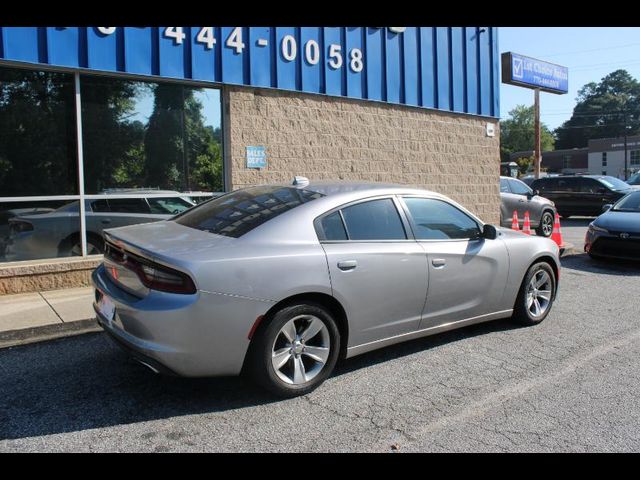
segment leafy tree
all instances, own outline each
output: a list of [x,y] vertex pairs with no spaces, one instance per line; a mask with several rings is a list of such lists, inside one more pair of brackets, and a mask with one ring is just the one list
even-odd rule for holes
[[[519,105],[509,112],[509,118],[501,122],[500,129],[500,142],[501,158],[504,162],[509,161],[510,153],[521,151],[529,151],[534,150],[535,144],[535,117],[534,106]],[[549,129],[541,122],[541,147],[542,151],[554,150],[554,138]]]
[[624,115],[623,111],[627,110],[628,135],[635,134],[640,130],[640,83],[625,70],[621,69],[613,72],[603,78],[599,83],[591,82],[583,86],[578,92],[577,103],[573,111],[572,117],[554,132],[556,137],[556,147],[560,149],[586,147],[590,139],[599,138],[619,137],[624,136]]

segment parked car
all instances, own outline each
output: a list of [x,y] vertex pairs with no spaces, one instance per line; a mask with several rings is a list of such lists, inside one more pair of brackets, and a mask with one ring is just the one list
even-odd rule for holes
[[558,213],[565,218],[572,216],[597,216],[601,214],[603,205],[614,203],[628,193],[632,191],[632,187],[623,181],[611,176],[597,175],[588,175],[580,176],[562,175],[564,176],[540,178],[531,183],[531,188],[540,192],[540,194],[554,202]]
[[[51,212],[16,216],[8,220],[10,233],[5,250],[5,260],[10,261],[77,255],[82,253],[80,236],[79,201],[73,201]],[[150,196],[146,198],[122,198],[85,200],[87,254],[102,254],[104,249],[103,229],[167,219],[195,205],[189,198],[180,196],[178,192],[152,190],[145,193],[156,195],[163,194],[167,197]],[[137,191],[138,195],[145,192]]]
[[628,194],[613,205],[604,205],[605,212],[597,218],[589,225],[585,238],[585,251],[593,258],[607,257],[612,258],[640,260],[640,190]]
[[188,376],[250,375],[260,384],[281,396],[301,395],[313,390],[329,376],[339,357],[350,357],[395,343],[485,321],[508,317],[527,325],[540,323],[549,313],[557,291],[560,264],[558,247],[552,240],[488,225],[447,197],[426,190],[381,184],[298,181],[293,185],[283,184],[251,187],[228,193],[165,221],[105,230],[106,248],[104,263],[92,273],[98,322],[120,346],[153,371]]
[[629,185],[634,186],[640,186],[640,171],[639,171],[629,177],[626,181]]
[[[531,186],[531,185],[535,179],[536,180],[535,174],[531,173],[529,173],[519,178],[519,180],[520,180],[526,184],[526,185]],[[542,172],[539,174],[539,178],[552,177],[558,176],[561,174],[555,173],[550,173]]]
[[534,191],[521,181],[517,179],[508,177],[500,177],[501,216],[500,222],[503,227],[511,227],[512,223],[513,212],[517,211],[520,229],[524,224],[524,217],[526,212],[529,212],[531,228],[535,230],[536,234],[541,236],[548,237],[552,235],[556,211],[554,203],[548,199],[540,196],[537,191]]

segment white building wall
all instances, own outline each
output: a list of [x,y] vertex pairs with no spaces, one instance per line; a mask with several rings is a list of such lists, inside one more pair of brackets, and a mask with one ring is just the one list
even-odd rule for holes
[[[601,175],[604,171],[606,175],[613,176],[617,178],[624,179],[624,151],[607,151],[607,166],[602,166],[602,152],[593,152],[588,154],[588,173],[594,175]],[[640,167],[630,165],[630,150],[628,150],[628,168],[638,168]]]

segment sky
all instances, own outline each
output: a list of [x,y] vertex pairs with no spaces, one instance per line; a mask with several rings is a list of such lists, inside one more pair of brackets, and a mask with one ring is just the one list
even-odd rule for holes
[[[618,69],[625,69],[634,77],[640,81],[640,27],[499,27],[498,46],[501,53],[509,51],[568,67],[569,75],[569,93],[562,95],[540,92],[541,122],[553,130],[571,117],[579,88],[590,82],[598,82],[608,74]],[[532,105],[534,101],[534,90],[500,83],[500,114],[501,120],[507,119],[509,111],[519,104]]]

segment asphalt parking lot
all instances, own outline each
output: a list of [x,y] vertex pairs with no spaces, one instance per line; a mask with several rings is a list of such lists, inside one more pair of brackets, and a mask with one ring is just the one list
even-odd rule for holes
[[640,266],[621,263],[595,263],[583,254],[564,257],[559,297],[549,317],[538,327],[518,328],[506,319],[397,345],[345,361],[325,384],[307,397],[280,401],[238,378],[210,379],[184,379],[156,376],[132,362],[101,333],[0,350],[0,451],[159,452],[246,452],[297,451],[347,452],[518,451],[545,452],[640,451],[640,397],[640,320],[635,299],[640,285]]

